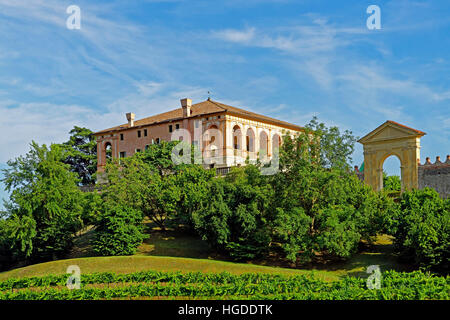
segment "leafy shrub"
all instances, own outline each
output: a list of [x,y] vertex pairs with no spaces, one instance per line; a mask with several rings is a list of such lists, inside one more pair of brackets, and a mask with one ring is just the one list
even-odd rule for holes
[[96,253],[107,256],[110,255],[131,255],[135,253],[137,248],[147,236],[143,232],[143,216],[141,212],[130,207],[105,205],[105,209],[101,214],[95,230],[95,237],[93,241],[93,248]]
[[423,268],[441,270],[448,273],[450,264],[450,199],[443,200],[436,191],[432,189],[426,188],[425,189],[408,191],[402,194],[398,209],[391,218],[390,225],[390,232],[395,238],[394,243],[404,260],[413,261]]
[[[185,298],[244,299],[257,300],[261,299],[280,300],[290,299],[309,300],[398,300],[438,299],[449,300],[450,278],[437,276],[417,271],[410,273],[401,273],[393,271],[383,272],[381,282],[381,289],[374,290],[368,289],[366,279],[351,277],[329,282],[311,275],[299,275],[291,276],[276,274],[248,273],[235,275],[229,273],[171,272],[146,271],[127,274],[117,274],[109,272],[83,275],[81,279],[81,290],[69,290],[64,286],[69,275],[50,275],[42,277],[37,277],[17,279],[9,279],[0,283],[0,300],[26,300],[101,299],[143,297]],[[102,286],[98,284],[121,284],[112,286]]]
[[205,240],[214,248],[224,251],[237,260],[250,259],[259,256],[268,251],[270,241],[269,224],[267,218],[269,203],[270,188],[257,167],[250,165],[243,168],[234,168],[231,173],[225,179],[220,178],[210,181],[208,190],[211,196],[204,200],[199,210],[195,211],[192,215],[195,229],[200,235]]
[[399,176],[387,176],[383,171],[383,190],[388,191],[401,191],[401,180]]

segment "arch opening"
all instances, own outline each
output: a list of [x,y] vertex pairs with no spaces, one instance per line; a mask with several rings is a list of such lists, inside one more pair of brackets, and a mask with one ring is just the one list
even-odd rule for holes
[[269,146],[268,140],[268,136],[266,132],[265,131],[261,131],[260,135],[259,146],[259,150],[260,156],[267,156],[268,154],[268,144]]
[[105,143],[105,148],[104,146],[106,159],[108,162],[112,157],[112,146],[110,142],[106,142],[108,143]]
[[382,177],[380,177],[380,181],[381,189],[390,192],[400,192],[403,190],[402,185],[402,172],[401,167],[402,167],[400,158],[394,154],[390,154],[382,161],[381,166],[381,171]]
[[237,125],[236,124],[233,128],[233,146],[235,150],[240,150],[241,148],[241,130],[239,126]]
[[249,152],[254,152],[255,150],[255,135],[253,129],[249,128],[246,133],[246,151]]
[[281,138],[279,134],[274,134],[272,138],[272,153],[273,153],[280,148],[281,144]]

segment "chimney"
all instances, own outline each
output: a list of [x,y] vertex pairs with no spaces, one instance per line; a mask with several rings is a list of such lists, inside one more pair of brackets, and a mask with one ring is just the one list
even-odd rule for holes
[[128,121],[129,126],[132,127],[134,126],[135,114],[133,113],[126,113],[126,117]]
[[191,113],[192,100],[188,98],[185,98],[180,100],[183,112],[183,118],[188,117],[192,114]]

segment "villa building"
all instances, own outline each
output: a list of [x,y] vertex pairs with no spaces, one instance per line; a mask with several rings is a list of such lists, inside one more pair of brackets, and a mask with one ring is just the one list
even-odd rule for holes
[[274,151],[281,143],[282,136],[286,134],[293,136],[302,131],[302,127],[221,103],[209,99],[193,105],[190,98],[181,99],[181,108],[138,120],[135,120],[135,113],[126,113],[128,123],[94,133],[97,141],[98,172],[103,172],[108,157],[119,158],[127,157],[144,150],[151,144],[172,140],[187,141],[199,147],[203,156],[202,162],[204,166],[217,168],[219,173],[227,172],[231,166],[244,164],[247,158],[251,162],[255,162],[258,157],[270,160]]

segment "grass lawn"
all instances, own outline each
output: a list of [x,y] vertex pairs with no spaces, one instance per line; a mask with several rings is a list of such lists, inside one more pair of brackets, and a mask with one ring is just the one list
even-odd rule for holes
[[297,269],[285,267],[287,265],[270,261],[256,261],[252,263],[238,263],[226,261],[226,257],[221,257],[210,250],[207,244],[196,236],[173,230],[163,232],[149,224],[148,225],[150,236],[138,249],[137,253],[133,256],[107,257],[95,257],[89,242],[93,235],[93,231],[89,230],[75,240],[75,248],[66,259],[28,266],[0,273],[0,280],[12,277],[19,277],[40,276],[50,274],[64,274],[69,265],[79,265],[82,273],[105,272],[127,273],[148,270],[190,272],[188,271],[221,272],[225,271],[237,274],[251,272],[290,274],[313,274],[325,280],[330,281],[336,280],[346,275],[365,277],[369,275],[365,271],[369,265],[379,265],[382,271],[392,269],[399,271],[412,271],[409,267],[398,263],[392,251],[392,239],[385,235],[379,236],[375,245],[355,255],[350,259],[344,262],[311,265]]
[[[4,280],[11,277],[18,278],[22,277],[39,276],[50,274],[64,274],[69,265],[78,265],[83,273],[105,272],[128,273],[146,270],[171,271],[177,271],[188,272],[192,271],[213,272],[221,272],[225,271],[236,274],[251,272],[290,274],[300,274],[311,273],[312,271],[254,265],[204,259],[199,259],[157,256],[139,256],[102,257],[92,257],[60,260],[37,264],[0,273],[0,280]],[[338,278],[332,272],[320,271],[315,274],[327,280],[333,280]]]

